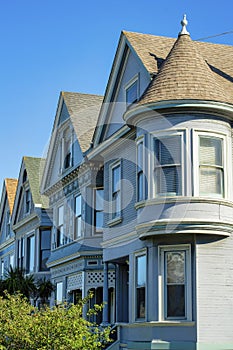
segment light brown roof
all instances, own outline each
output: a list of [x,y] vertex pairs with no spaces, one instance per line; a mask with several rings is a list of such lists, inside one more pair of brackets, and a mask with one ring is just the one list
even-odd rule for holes
[[8,178],[6,179],[5,180],[5,184],[7,196],[10,212],[11,215],[12,213],[16,192],[18,181],[19,180],[15,179]]
[[[177,40],[172,38],[160,37],[146,34],[123,32],[132,47],[150,74],[154,75],[159,72],[155,77],[139,103],[141,104],[165,100],[184,99],[199,99],[219,101],[222,102],[233,103],[233,47],[231,46],[199,42],[192,41],[188,35],[181,35]],[[159,64],[167,58],[166,62],[159,68]],[[168,55],[171,50],[173,51]]]
[[95,128],[103,99],[103,96],[98,95],[77,93],[69,92],[62,92],[63,97],[65,102],[72,122],[77,136],[82,152],[85,152],[90,146]]

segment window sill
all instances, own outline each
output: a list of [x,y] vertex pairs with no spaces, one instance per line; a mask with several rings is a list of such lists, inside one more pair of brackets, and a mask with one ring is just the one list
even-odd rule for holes
[[122,222],[122,217],[118,217],[116,218],[115,218],[111,220],[106,224],[110,227],[111,227],[116,225]]
[[126,323],[122,322],[116,323],[116,325],[130,328],[142,326],[140,327],[178,327],[191,327],[195,326],[195,321],[178,320],[170,321],[147,321],[149,322],[143,321],[139,321],[139,320],[132,323]]

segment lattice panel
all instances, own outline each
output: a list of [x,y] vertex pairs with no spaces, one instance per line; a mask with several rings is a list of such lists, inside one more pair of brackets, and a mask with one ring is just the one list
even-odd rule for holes
[[[93,271],[87,273],[87,285],[94,287],[103,286],[104,280],[104,275],[103,271]],[[115,271],[109,271],[108,274],[108,279],[109,287],[114,287],[115,285]]]
[[67,289],[70,290],[78,289],[82,289],[82,273],[81,273],[68,277],[67,282]]

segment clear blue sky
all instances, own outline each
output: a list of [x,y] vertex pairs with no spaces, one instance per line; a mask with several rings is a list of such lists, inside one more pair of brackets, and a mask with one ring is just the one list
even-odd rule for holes
[[[195,0],[191,1],[177,0],[158,1],[154,0],[100,0],[96,1],[86,0],[0,0],[0,119],[1,123],[0,132],[0,190],[5,177],[18,177],[22,155],[41,157],[49,139],[54,119],[59,94],[61,90],[67,91],[100,94],[104,94],[105,89],[121,30],[126,30],[165,36],[176,37],[181,27],[180,21],[185,12],[189,22],[188,29],[193,40],[233,30],[233,0],[223,0],[217,3],[212,0]],[[233,45],[233,34],[229,34],[210,39],[208,41]]]

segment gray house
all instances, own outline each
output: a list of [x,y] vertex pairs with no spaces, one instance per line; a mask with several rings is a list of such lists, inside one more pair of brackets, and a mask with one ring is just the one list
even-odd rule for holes
[[50,254],[51,230],[52,222],[50,212],[48,208],[48,199],[40,194],[39,190],[40,180],[44,165],[44,159],[31,157],[23,157],[19,174],[18,181],[12,214],[12,227],[15,234],[15,266],[24,270],[26,274],[30,274],[34,275],[35,281],[46,278],[46,279],[50,279],[50,271],[46,264]]
[[[177,39],[127,32],[122,32],[93,139],[93,146],[86,155],[86,165],[97,161],[104,169],[103,181],[104,195],[103,256],[105,272],[112,263],[116,268],[116,308],[115,312],[118,340],[108,349],[212,349],[233,349],[233,197],[232,174],[233,62],[233,47],[192,41],[186,28],[187,22],[185,17]],[[110,306],[108,278],[104,280],[104,300]],[[106,318],[109,314],[106,306],[104,322],[112,322]]]
[[10,267],[14,267],[15,251],[15,238],[14,234],[12,230],[12,223],[11,219],[17,185],[17,179],[10,179],[8,178],[4,180],[1,198],[0,207],[0,250],[1,272],[1,279],[5,279],[5,275],[8,271]]
[[[101,303],[103,299],[103,283],[104,279],[102,249],[101,243],[103,238],[103,171],[101,162],[97,159],[90,163],[85,156],[92,147],[91,143],[103,97],[95,95],[66,92],[61,92],[59,99],[57,109],[41,186],[42,193],[49,197],[49,207],[53,213],[53,220],[51,254],[47,264],[51,272],[51,280],[56,286],[56,291],[54,297],[56,303],[66,300],[75,303],[81,298],[87,296],[90,291],[94,294],[90,304]],[[113,289],[115,285],[115,272],[112,268],[109,272],[109,294],[113,301]],[[98,315],[95,321],[102,323],[102,316]],[[113,319],[113,310],[109,317]]]

